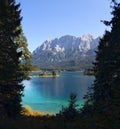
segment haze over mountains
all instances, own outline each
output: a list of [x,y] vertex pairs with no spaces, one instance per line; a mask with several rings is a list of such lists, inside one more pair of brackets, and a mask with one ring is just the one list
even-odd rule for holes
[[70,36],[71,35],[66,35],[59,38],[56,38],[52,40],[47,40],[40,45],[40,46],[36,48],[33,52],[31,61],[33,65],[36,65],[43,69],[59,69],[76,70],[80,70],[91,67],[95,57],[95,51],[97,48],[99,42],[99,38],[101,37],[94,37],[91,35],[84,35],[80,37]]

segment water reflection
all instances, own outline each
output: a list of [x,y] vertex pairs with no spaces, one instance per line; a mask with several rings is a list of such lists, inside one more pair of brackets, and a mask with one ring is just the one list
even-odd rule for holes
[[[23,104],[32,106],[33,108],[41,111],[42,110],[46,110],[52,112],[54,112],[54,109],[56,109],[56,112],[59,110],[61,105],[67,102],[67,101],[69,97],[70,93],[76,93],[79,101],[83,101],[83,97],[87,91],[88,87],[89,86],[93,83],[94,77],[92,76],[85,76],[80,72],[62,72],[58,78],[37,78],[33,77],[32,79],[28,81],[24,81],[25,88],[23,100]],[[50,107],[51,104],[51,109]],[[39,107],[38,105],[39,103]]]

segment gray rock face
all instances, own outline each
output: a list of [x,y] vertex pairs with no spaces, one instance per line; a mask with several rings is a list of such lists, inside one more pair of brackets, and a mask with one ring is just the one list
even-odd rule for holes
[[46,40],[41,46],[37,47],[37,49],[33,51],[32,57],[31,61],[33,65],[36,65],[42,67],[40,68],[45,68],[65,69],[83,69],[83,67],[85,67],[89,66],[94,59],[95,55],[95,53],[94,52],[98,45],[99,41],[99,37],[96,38],[91,35],[84,35],[81,37],[76,37],[68,35],[67,35],[59,38],[57,38],[53,40]]

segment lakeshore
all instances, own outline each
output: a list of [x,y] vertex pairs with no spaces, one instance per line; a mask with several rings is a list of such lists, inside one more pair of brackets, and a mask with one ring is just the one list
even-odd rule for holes
[[83,98],[88,88],[89,87],[91,86],[94,79],[94,76],[88,76],[83,74],[83,72],[77,71],[62,71],[64,72],[59,72],[58,77],[48,76],[50,77],[45,77],[39,76],[40,72],[36,72],[32,73],[33,75],[30,80],[27,81],[27,80],[22,83],[25,85],[23,101],[22,102],[23,105],[29,105],[33,110],[41,112],[47,114],[54,114],[58,113],[61,109],[62,105],[67,107],[69,96],[72,92],[73,93],[77,94],[78,104],[81,105],[82,105],[84,101]]
[[30,73],[30,77],[41,77],[45,78],[50,77],[59,77],[59,76],[58,72],[54,71],[47,71],[49,72],[43,71],[35,71],[34,73],[34,71]]

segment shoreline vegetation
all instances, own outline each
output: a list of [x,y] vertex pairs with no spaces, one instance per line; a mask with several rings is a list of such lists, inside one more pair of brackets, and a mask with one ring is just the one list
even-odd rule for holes
[[83,74],[86,75],[90,76],[94,76],[95,74],[94,70],[92,69],[87,69],[85,70],[84,70]]
[[58,77],[59,75],[57,71],[48,72],[42,71],[43,72],[39,71],[32,71],[32,74],[31,72],[30,76],[35,77]]
[[[31,77],[41,77],[45,78],[50,77],[56,77],[54,78],[59,77],[59,73],[63,71],[63,70],[60,71],[61,70],[57,71],[58,70],[54,71],[45,71],[40,70],[36,71],[31,71],[30,76]],[[85,75],[90,76],[94,76],[95,74],[94,70],[90,69],[87,69],[79,71],[81,72]],[[64,70],[65,71],[73,71],[71,70]]]
[[25,106],[23,106],[21,113],[21,115],[28,116],[35,116],[33,117],[38,116],[38,117],[41,116],[51,116],[53,114],[41,112],[33,109],[29,106],[27,105]]

